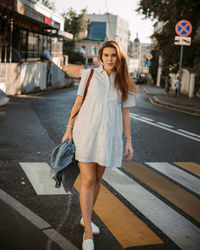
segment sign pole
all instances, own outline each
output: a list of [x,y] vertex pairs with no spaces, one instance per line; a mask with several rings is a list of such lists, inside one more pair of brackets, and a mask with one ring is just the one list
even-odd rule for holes
[[[182,66],[183,52],[183,45],[181,45],[180,56],[179,72],[179,79],[182,83]],[[180,89],[179,87],[178,92],[178,105],[179,103]]]
[[183,45],[181,45],[180,54],[180,60],[179,69],[179,73],[180,79],[182,76],[182,71],[181,73],[182,69],[182,65],[183,53]]
[[[179,79],[181,82],[182,78],[182,68],[183,50],[183,45],[187,45],[189,46],[191,42],[191,38],[188,38],[192,31],[192,26],[190,22],[186,20],[181,20],[176,24],[175,28],[176,34],[180,37],[175,37],[175,44],[177,45],[181,45],[180,57],[179,72]],[[179,101],[180,89],[178,89],[178,103]]]

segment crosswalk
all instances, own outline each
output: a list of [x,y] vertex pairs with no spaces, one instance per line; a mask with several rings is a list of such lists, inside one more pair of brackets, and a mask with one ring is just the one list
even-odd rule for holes
[[[103,178],[103,182],[94,210],[96,214],[122,247],[124,249],[132,247],[153,246],[165,246],[165,241],[154,228],[157,228],[179,248],[187,250],[200,250],[200,164],[192,162],[175,162],[171,163],[165,162],[147,162],[143,163],[132,162],[128,163],[124,162],[121,169],[115,168],[106,168]],[[41,181],[41,174],[46,175],[45,179],[52,178],[47,173],[49,170],[49,165],[45,162],[36,163],[30,162],[20,162],[20,165],[31,182],[33,187],[38,195],[51,195],[51,192],[58,195],[63,193],[63,190],[54,192],[54,187],[55,183],[51,181]],[[80,191],[80,178],[78,177],[74,185],[75,190]]]

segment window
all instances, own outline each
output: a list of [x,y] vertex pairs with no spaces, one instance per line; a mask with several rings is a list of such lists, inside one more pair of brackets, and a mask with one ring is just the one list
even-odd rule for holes
[[91,48],[91,56],[96,56],[97,54],[97,50],[96,45],[92,45]]
[[37,33],[35,33],[29,32],[28,41],[28,57],[31,58],[35,58],[39,57],[39,38]]
[[39,34],[35,33],[34,36],[33,51],[34,54],[33,55],[34,58],[39,58],[40,57],[39,50]]
[[80,49],[80,53],[84,56],[86,56],[86,46],[82,45],[81,45]]
[[40,57],[42,53],[43,41],[43,35],[39,34],[38,43],[39,41],[39,55]]
[[51,56],[56,57],[58,57],[62,55],[62,40],[61,40],[57,38],[52,38],[51,45]]

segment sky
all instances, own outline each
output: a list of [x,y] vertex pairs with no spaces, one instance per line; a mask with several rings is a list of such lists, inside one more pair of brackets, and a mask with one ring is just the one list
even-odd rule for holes
[[96,0],[54,0],[55,2],[56,12],[61,13],[68,10],[71,6],[77,13],[80,13],[80,10],[87,7],[88,14],[104,14],[106,11],[114,15],[117,15],[129,22],[129,29],[131,33],[130,40],[134,40],[136,36],[136,33],[138,33],[138,37],[142,43],[150,43],[151,41],[150,37],[153,32],[153,22],[148,19],[144,20],[144,16],[138,14],[135,10],[137,7],[138,0],[100,0],[102,1]]

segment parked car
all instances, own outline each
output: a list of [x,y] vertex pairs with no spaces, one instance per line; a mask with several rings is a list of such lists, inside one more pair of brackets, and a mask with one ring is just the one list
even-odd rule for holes
[[138,84],[138,77],[134,76],[135,77],[131,77],[131,79],[136,83],[134,84]]
[[138,78],[134,73],[130,73],[130,78],[136,83],[134,84],[138,84]]

